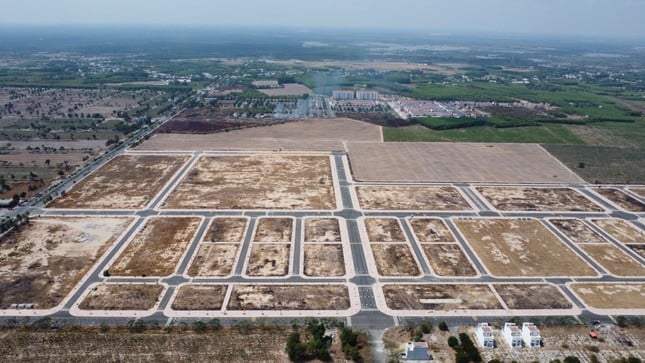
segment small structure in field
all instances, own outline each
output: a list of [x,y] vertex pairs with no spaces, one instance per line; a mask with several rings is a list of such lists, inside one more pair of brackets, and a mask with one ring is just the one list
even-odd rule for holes
[[504,338],[511,348],[522,348],[522,337],[521,330],[513,323],[504,323],[503,334]]
[[410,342],[407,343],[404,351],[401,355],[401,360],[408,362],[427,362],[432,360],[432,358],[428,352],[428,344],[425,342]]
[[476,337],[482,347],[487,348],[495,348],[495,340],[494,340],[492,327],[487,323],[481,323],[477,325]]
[[539,329],[532,323],[525,322],[522,326],[522,339],[527,347],[537,348],[541,347],[541,338]]

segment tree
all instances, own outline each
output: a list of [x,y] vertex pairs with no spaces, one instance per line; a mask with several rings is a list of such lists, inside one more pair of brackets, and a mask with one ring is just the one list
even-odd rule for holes
[[442,331],[448,331],[449,329],[447,323],[445,321],[441,321],[439,324],[439,329]]
[[563,362],[566,363],[581,363],[580,359],[574,356],[568,356],[566,357],[565,357]]
[[288,354],[290,360],[296,362],[294,361],[299,361],[303,359],[305,355],[305,349],[304,345],[300,341],[300,333],[296,332],[292,332],[288,337],[287,342],[286,351]]
[[192,326],[192,330],[197,333],[202,333],[206,331],[207,327],[207,325],[203,322],[200,320],[196,320],[198,321],[193,322],[191,328]]
[[454,348],[459,345],[459,343],[458,338],[454,336],[450,336],[448,339],[447,344],[448,342],[449,347]]

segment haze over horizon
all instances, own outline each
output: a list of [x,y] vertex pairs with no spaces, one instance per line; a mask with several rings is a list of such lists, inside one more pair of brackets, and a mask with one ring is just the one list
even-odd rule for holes
[[606,38],[645,39],[645,23],[642,16],[645,12],[645,0],[551,0],[529,1],[507,0],[329,0],[321,2],[297,0],[240,0],[233,2],[198,0],[186,0],[179,2],[164,0],[139,0],[135,2],[126,0],[97,1],[77,0],[25,0],[16,2],[0,1],[4,10],[0,15],[0,25],[83,25],[222,26],[278,26],[308,29],[315,28],[343,28],[465,32],[484,32],[509,34],[562,35],[590,38]]

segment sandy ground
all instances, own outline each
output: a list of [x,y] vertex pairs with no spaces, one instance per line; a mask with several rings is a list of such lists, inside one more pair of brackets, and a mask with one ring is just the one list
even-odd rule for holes
[[500,302],[487,285],[465,284],[420,284],[418,285],[384,285],[383,290],[387,305],[390,309],[399,310],[438,310],[443,311],[463,309],[502,309]]
[[253,241],[256,242],[291,242],[293,231],[293,218],[260,218],[257,223],[255,234]]
[[142,229],[136,234],[109,269],[109,274],[117,276],[168,276],[174,272],[179,261],[188,245],[192,240],[202,219],[194,217],[185,217],[171,218],[155,217],[148,220]]
[[410,247],[406,244],[370,244],[379,276],[418,276],[421,272],[412,254]]
[[598,219],[592,221],[597,225],[614,238],[619,241],[625,243],[645,243],[645,233],[626,221],[617,219]]
[[629,195],[628,195],[617,189],[611,188],[596,188],[595,191],[604,197],[608,199],[627,211],[636,212],[645,212],[645,203],[643,203]]
[[101,284],[92,289],[80,304],[79,308],[83,310],[148,310],[153,308],[164,288],[162,285],[152,284]]
[[593,245],[582,245],[580,246],[586,253],[600,264],[609,272],[615,275],[622,276],[637,276],[641,277],[645,276],[645,267],[640,263],[636,261],[615,246],[610,244],[597,244]]
[[180,150],[195,151],[218,150],[273,150],[296,151],[331,151],[344,150],[343,141],[361,141],[381,142],[381,127],[361,121],[346,119],[313,119],[265,127],[260,127],[206,135],[172,134],[156,134],[136,148],[142,150]]
[[571,303],[560,293],[556,287],[546,284],[496,284],[492,286],[510,309],[532,310],[533,309],[568,309],[572,307]]
[[456,276],[461,277],[476,276],[477,272],[469,261],[464,253],[458,244],[423,244],[422,248],[434,272],[439,276]]
[[0,239],[0,308],[4,309],[15,303],[33,303],[37,309],[51,308],[59,304],[99,258],[133,220],[129,218],[82,218],[33,218],[28,225],[7,234]]
[[645,305],[645,284],[641,283],[628,284],[626,283],[600,283],[596,284],[590,283],[576,283],[569,286],[591,307],[602,309],[642,309]]
[[460,194],[457,189],[452,187],[406,186],[358,186],[356,189],[357,195],[361,208],[368,210],[468,210],[472,209]]
[[209,226],[208,230],[204,235],[203,242],[217,242],[240,243],[243,241],[244,236],[248,222],[247,218],[214,218]]
[[188,270],[188,275],[196,277],[222,277],[231,274],[233,269],[239,246],[238,244],[203,243],[199,247],[199,248]]
[[627,244],[626,246],[628,247],[638,254],[642,257],[645,258],[645,244]]
[[365,226],[368,236],[370,242],[406,242],[406,238],[397,218],[366,218],[364,221]]
[[251,249],[246,274],[250,276],[258,276],[262,277],[273,276],[287,276],[290,263],[290,245],[286,244],[254,244]]
[[340,228],[338,219],[332,218],[309,218],[304,220],[304,230],[305,228],[304,242],[341,242]]
[[455,223],[470,245],[491,273],[496,276],[595,276],[596,272],[585,262],[537,220],[495,219],[473,219],[471,220],[456,220]]
[[287,209],[291,210],[330,209],[336,208],[329,156],[254,155],[243,156],[202,157],[188,172],[186,176],[173,191],[164,204],[164,208],[177,209]]
[[82,181],[78,183],[62,198],[55,200],[48,206],[54,208],[99,208],[118,209],[141,208],[154,197],[171,177],[189,158],[181,156],[131,155],[124,155],[117,157]]
[[582,180],[540,147],[533,144],[491,144],[469,143],[389,143],[348,143],[348,149],[352,171],[355,179],[362,181],[383,181],[438,182],[498,182],[521,183],[582,183]]
[[221,309],[227,289],[227,285],[183,285],[180,288],[172,304],[172,310],[217,310]]
[[313,277],[328,277],[341,276],[345,275],[345,264],[343,254],[343,246],[340,244],[305,244],[304,249],[304,274]]
[[228,307],[229,310],[344,310],[350,307],[349,293],[347,287],[342,285],[234,285],[230,300]]
[[604,210],[574,190],[566,188],[543,188],[521,187],[477,187],[478,192],[490,202],[496,209],[504,211],[567,211],[572,212],[581,211],[583,212],[602,211]]
[[441,219],[425,218],[414,218],[410,220],[410,224],[416,237],[419,242],[456,242],[456,240],[452,233]]
[[552,219],[548,221],[552,224],[572,241],[576,243],[606,243],[607,241],[580,220],[574,219]]
[[304,85],[292,83],[290,84],[285,84],[280,88],[258,89],[258,91],[265,94],[269,96],[291,96],[289,95],[301,96],[307,94],[312,95],[313,91]]

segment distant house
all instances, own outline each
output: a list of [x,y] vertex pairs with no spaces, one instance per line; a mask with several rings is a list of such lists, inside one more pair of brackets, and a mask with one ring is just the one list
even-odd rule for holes
[[487,348],[495,348],[495,343],[492,327],[487,324],[489,323],[481,323],[477,325],[476,337],[482,347]]
[[401,360],[408,362],[428,362],[432,360],[432,356],[428,352],[428,344],[425,342],[406,343],[405,351],[401,355]]
[[520,329],[513,323],[504,323],[503,334],[504,338],[511,348],[522,348],[522,334]]
[[524,342],[527,347],[541,347],[541,338],[539,329],[532,323],[523,323],[522,328],[522,338]]

